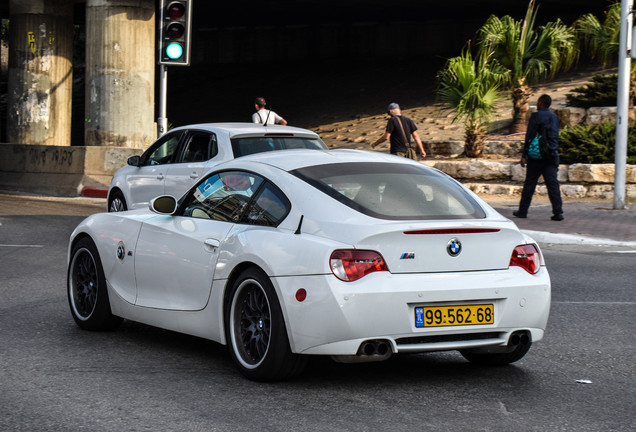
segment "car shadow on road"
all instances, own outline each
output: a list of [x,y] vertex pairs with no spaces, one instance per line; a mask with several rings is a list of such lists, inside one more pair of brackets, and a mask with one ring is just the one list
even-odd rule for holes
[[[532,380],[532,374],[527,373],[523,360],[515,364],[502,367],[486,367],[473,364],[467,361],[456,351],[436,353],[395,355],[387,360],[380,362],[347,364],[336,362],[329,356],[312,356],[304,372],[294,380],[284,384],[293,387],[319,386],[368,386],[371,378],[374,385],[426,385],[432,387],[453,384],[465,384],[467,380],[474,383],[498,381],[504,383]],[[201,373],[233,375],[239,380],[245,380],[231,361],[227,347],[218,343],[200,338],[128,321],[124,322],[118,329],[112,332],[94,333],[80,332],[93,340],[99,339],[98,344],[104,344],[103,349],[116,351],[121,356],[126,350],[125,346],[130,346],[132,350],[125,354],[128,358],[127,363],[132,366],[137,362],[145,368],[157,363],[165,373],[174,367],[173,375],[185,370],[196,370]]]

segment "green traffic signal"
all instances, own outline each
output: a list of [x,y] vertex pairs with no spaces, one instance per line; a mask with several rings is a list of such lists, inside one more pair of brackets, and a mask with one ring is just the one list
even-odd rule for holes
[[160,0],[160,8],[161,12],[159,22],[159,38],[158,63],[163,65],[178,66],[189,66],[190,62],[190,47],[192,7],[192,0]]
[[174,42],[169,44],[166,48],[166,53],[167,57],[173,60],[176,60],[180,58],[183,54],[183,48],[181,44]]

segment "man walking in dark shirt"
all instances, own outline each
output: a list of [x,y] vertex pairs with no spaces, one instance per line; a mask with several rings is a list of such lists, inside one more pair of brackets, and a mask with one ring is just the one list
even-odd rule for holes
[[385,133],[375,142],[370,145],[373,149],[379,144],[390,139],[390,153],[400,156],[405,156],[407,149],[410,145],[411,135],[418,146],[422,159],[427,155],[424,149],[415,124],[411,119],[401,114],[401,109],[397,103],[391,103],[388,107],[388,113],[392,116],[388,121]]
[[[539,97],[537,104],[537,112],[532,114],[529,121],[525,138],[524,148],[520,163],[522,167],[528,166],[518,210],[513,212],[514,217],[526,218],[539,177],[543,175],[552,207],[553,215],[551,219],[555,221],[560,221],[564,219],[563,215],[562,202],[559,183],[557,178],[559,162],[558,144],[559,128],[559,122],[557,116],[549,110],[552,101],[549,95],[545,94]],[[535,141],[536,136],[541,137]]]

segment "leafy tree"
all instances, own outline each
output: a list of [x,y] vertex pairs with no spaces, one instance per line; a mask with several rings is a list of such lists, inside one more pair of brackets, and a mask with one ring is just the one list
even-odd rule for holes
[[443,108],[455,111],[453,122],[463,121],[465,128],[465,154],[469,157],[477,157],[481,155],[485,146],[486,124],[492,117],[496,102],[500,99],[499,92],[501,86],[508,76],[508,71],[500,66],[496,60],[489,61],[483,54],[474,60],[468,45],[460,56],[449,59],[444,68],[437,75],[438,82],[437,97]]
[[499,17],[492,15],[477,32],[478,44],[483,55],[497,60],[510,71],[508,83],[512,90],[511,94],[513,105],[513,118],[512,133],[525,130],[528,108],[528,102],[531,95],[530,83],[553,77],[557,72],[571,68],[578,59],[579,53],[575,31],[564,24],[558,19],[543,26],[535,27],[537,8],[534,0],[530,0],[525,18],[519,21],[509,16]]

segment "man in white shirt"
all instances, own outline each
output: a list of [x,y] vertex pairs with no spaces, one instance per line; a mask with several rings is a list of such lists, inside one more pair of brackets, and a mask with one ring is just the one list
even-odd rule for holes
[[287,121],[283,118],[274,112],[270,110],[265,110],[266,102],[263,97],[259,97],[255,99],[255,106],[256,112],[252,116],[252,122],[260,124],[274,124],[287,125]]

